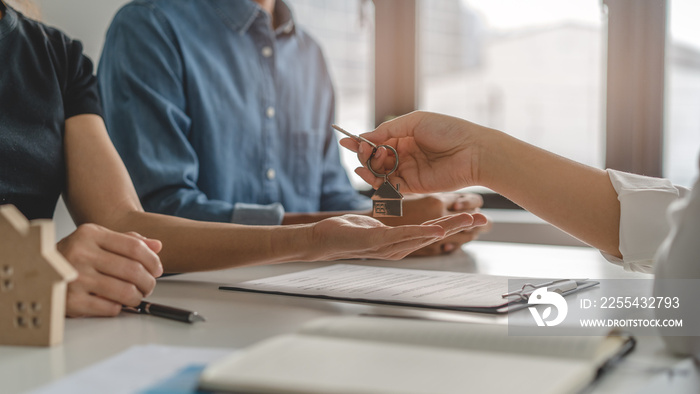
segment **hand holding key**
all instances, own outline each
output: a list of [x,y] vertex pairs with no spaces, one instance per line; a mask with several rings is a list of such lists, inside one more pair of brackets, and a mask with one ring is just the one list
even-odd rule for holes
[[[484,132],[484,128],[463,120],[443,115],[424,112],[414,112],[383,123],[375,130],[355,139],[342,139],[339,144],[357,153],[361,163],[369,163],[374,170],[364,167],[359,168],[354,171],[377,190],[384,182],[373,171],[380,173],[391,169],[394,165],[394,158],[383,146],[392,146],[402,159],[392,177],[394,181],[400,183],[402,192],[415,193],[428,193],[454,190],[477,184],[482,184],[478,178],[482,175],[478,164],[482,158],[479,151],[480,140],[489,134]],[[376,140],[379,144],[369,143]],[[376,150],[371,146],[377,146]]]
[[[381,217],[382,222],[391,226],[396,226],[421,223],[432,218],[437,218],[457,212],[468,212],[475,218],[472,226],[414,252],[413,255],[433,255],[452,252],[460,249],[461,245],[478,237],[479,233],[489,230],[487,218],[481,214],[477,212],[483,201],[479,196],[469,193],[450,193],[438,195],[428,195],[402,201],[406,207],[406,214],[401,217]],[[334,127],[351,138],[341,140],[341,145],[358,153],[361,161],[368,166],[355,171],[376,188],[375,196],[385,194],[387,185],[386,174],[398,173],[399,177],[394,174],[393,179],[403,182],[404,173],[411,174],[411,169],[415,167],[415,160],[412,155],[423,146],[429,145],[423,144],[416,147],[414,138],[405,138],[377,139],[372,137],[375,132],[366,134],[362,136],[355,136],[335,126]],[[366,136],[380,142],[384,145],[378,145],[363,137]],[[396,159],[400,153],[402,158],[401,163]],[[427,143],[431,142],[432,137],[427,135]],[[408,155],[408,163],[402,159]],[[460,165],[453,165],[454,169],[459,169]],[[426,170],[430,171],[432,166],[428,165]],[[363,145],[365,150],[358,152]]]
[[[374,176],[384,179],[383,183],[377,189],[371,198],[373,203],[373,208],[372,212],[374,217],[392,217],[403,216],[402,204],[403,196],[399,191],[400,186],[397,182],[396,189],[388,180],[389,175],[395,172],[399,164],[399,157],[397,152],[391,145],[376,145],[370,141],[362,137],[354,135],[348,132],[336,125],[331,126],[359,143],[365,142],[374,148],[366,162],[368,168]],[[392,169],[383,173],[379,173],[374,170],[372,166],[372,158],[377,152],[379,147],[393,152],[394,164]]]
[[[620,222],[620,203],[607,171],[578,163],[517,139],[506,133],[451,116],[425,112],[414,112],[383,123],[372,132],[363,134],[363,138],[374,142],[393,146],[401,157],[401,163],[392,178],[401,182],[403,192],[425,193],[454,190],[473,185],[485,186],[507,198],[530,212],[588,244],[617,257],[622,256],[619,246]],[[341,145],[358,153],[359,159],[363,162],[370,157],[368,145],[343,138]],[[379,148],[371,162],[374,169],[386,168],[393,163]],[[359,168],[355,172],[373,186],[377,187],[382,183],[368,168]]]

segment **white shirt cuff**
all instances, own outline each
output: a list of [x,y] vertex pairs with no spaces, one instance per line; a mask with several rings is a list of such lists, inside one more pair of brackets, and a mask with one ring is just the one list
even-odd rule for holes
[[653,273],[654,259],[655,253],[669,232],[670,228],[667,218],[667,210],[670,204],[677,200],[687,190],[676,187],[667,179],[649,177],[608,169],[608,174],[620,202],[620,212],[619,249],[623,257],[622,259],[603,253],[604,257],[610,262],[623,266],[626,271]]

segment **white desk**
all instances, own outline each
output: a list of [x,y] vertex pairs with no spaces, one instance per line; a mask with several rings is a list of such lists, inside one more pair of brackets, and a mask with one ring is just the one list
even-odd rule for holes
[[[119,353],[136,344],[159,344],[206,347],[242,348],[274,335],[290,332],[312,319],[333,315],[366,313],[429,316],[480,322],[504,322],[504,317],[470,313],[434,312],[414,308],[378,306],[313,299],[217,290],[219,285],[276,275],[320,266],[320,263],[294,263],[274,266],[248,267],[215,272],[188,274],[161,279],[149,300],[196,311],[207,318],[207,322],[190,325],[155,317],[122,313],[118,318],[67,319],[64,344],[52,348],[0,347],[0,393],[15,393],[37,388]],[[378,262],[384,266],[444,270],[502,275],[542,277],[585,277],[599,279],[650,277],[643,274],[628,273],[604,260],[597,251],[588,248],[543,246],[482,242],[474,242],[464,247],[464,251],[445,257],[411,258],[396,262]],[[700,374],[691,361],[667,355],[658,337],[640,337],[637,349],[616,369],[591,388],[593,393],[609,393],[700,392]],[[370,264],[370,261],[352,261],[357,264]],[[670,374],[668,368],[678,368]]]

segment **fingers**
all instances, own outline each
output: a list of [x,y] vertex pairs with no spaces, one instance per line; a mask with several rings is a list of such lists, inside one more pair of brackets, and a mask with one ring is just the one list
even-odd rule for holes
[[[454,212],[473,212],[479,208],[483,205],[483,199],[480,194],[470,193],[452,193],[453,200],[447,205],[447,210]],[[446,193],[444,194],[450,195]]]
[[387,150],[385,147],[379,146],[376,150],[368,144],[362,141],[358,154],[358,158],[362,163],[366,163],[370,158],[372,158],[371,162],[373,167],[380,170],[387,156]]
[[[119,305],[137,305],[142,298],[152,293],[156,283],[155,278],[139,263],[114,254],[99,250],[98,254],[85,254],[85,259],[81,258],[77,260],[74,258],[69,260],[79,272],[78,278],[67,286],[72,294],[82,294],[86,296],[97,296]],[[87,298],[78,298],[83,301]]]
[[394,227],[385,227],[385,233],[381,240],[381,242],[388,244],[395,244],[406,241],[420,241],[428,239],[429,242],[433,242],[446,236],[446,229],[441,225],[425,224],[423,225],[413,225]]
[[437,225],[443,228],[447,237],[459,231],[461,231],[469,227],[474,225],[475,220],[474,216],[466,213],[460,213],[426,221],[421,225]]
[[[355,171],[361,178],[375,189],[381,186],[383,180],[377,177],[368,169],[365,166],[373,150],[371,146],[365,142],[359,143],[350,138],[344,138],[339,141],[340,145],[358,154],[358,160],[364,165],[355,169]],[[375,156],[372,162],[372,168],[381,171],[381,162],[386,159],[387,154],[385,148],[379,148],[378,151],[379,157]]]
[[458,231],[452,235],[441,238],[418,240],[413,240],[401,242],[390,246],[389,248],[392,252],[384,258],[392,260],[400,259],[409,255],[414,256],[432,256],[444,254],[448,254],[460,249],[462,245],[477,238],[480,231],[479,227],[474,227],[467,230]]
[[460,231],[444,239],[438,243],[440,248],[440,253],[450,253],[461,248],[462,245],[472,241],[477,238],[479,233],[478,229],[472,228],[472,229]]
[[132,260],[137,261],[145,267],[151,275],[158,277],[162,275],[163,271],[163,267],[157,254],[141,239],[135,236],[109,231],[105,231],[97,240],[98,245],[105,250],[115,253]]
[[[448,254],[460,249],[462,245],[477,239],[479,234],[488,230],[488,219],[483,214],[478,213],[470,215],[473,223],[465,228],[454,227],[450,230],[448,230],[445,238],[438,240],[432,244],[422,248],[410,254],[412,256],[431,256],[444,254]],[[434,223],[439,222],[444,218],[439,218],[425,223]]]
[[[449,254],[461,249],[461,246],[478,238],[478,235],[482,232],[481,227],[473,227],[466,230],[459,231],[450,236],[443,238],[436,239],[434,242],[425,243],[419,248],[407,254],[402,255],[398,251],[394,257],[401,258],[408,255],[416,257],[421,256],[432,256]],[[411,246],[415,246],[415,244],[412,245],[408,242],[397,245],[400,247],[410,248]]]
[[[376,177],[370,170],[365,167],[358,167],[353,171],[374,189],[378,189],[384,182],[384,177]],[[390,177],[392,184],[398,183],[402,185],[407,185],[406,180],[395,172]],[[401,191],[404,195],[408,195],[411,191],[407,191],[406,186],[402,186],[405,187]]]
[[[358,158],[362,163],[366,163],[369,158],[374,150],[372,146],[366,142],[358,142],[350,138],[344,138],[339,141],[340,145],[358,154]],[[377,151],[384,151],[381,153],[386,154],[386,148],[380,147]]]
[[[131,260],[115,254],[111,254],[105,256],[99,260],[97,267],[100,272],[111,277],[119,279],[119,282],[134,286],[138,291],[138,295],[134,292],[123,290],[114,293],[121,298],[113,300],[120,302],[125,305],[131,305],[134,301],[133,297],[141,298],[150,295],[154,290],[156,283],[155,277],[149,273],[143,265],[136,261]],[[107,285],[109,289],[117,290],[118,286],[114,285]],[[92,292],[105,296],[100,290],[92,290]]]
[[[95,283],[99,285],[90,293],[121,305],[132,306],[137,306],[147,294],[140,291],[135,284],[103,276]],[[150,294],[152,289],[147,293]]]
[[383,179],[374,175],[372,171],[367,168],[368,161],[371,157],[370,165],[374,172],[382,174],[387,172],[394,167],[396,158],[389,154],[388,150],[384,147],[380,146],[375,150],[371,145],[365,142],[358,142],[350,138],[344,138],[339,141],[342,146],[358,154],[358,160],[362,163],[363,167],[358,167],[355,171],[358,175],[375,189],[381,186]]
[[383,174],[387,173],[392,170],[397,163],[397,159],[395,155],[389,151],[385,146],[379,146],[376,151],[371,157],[370,163],[371,163],[373,169],[377,172]]
[[120,313],[122,305],[116,302],[107,300],[97,296],[82,292],[71,291],[71,286],[69,285],[66,302],[66,315],[70,317],[85,317],[89,316],[102,317],[108,317],[115,316]]
[[158,240],[150,240],[136,233],[118,233],[96,225],[80,225],[76,231],[59,242],[58,249],[71,264],[75,267],[79,274],[78,278],[68,285],[68,299],[67,315],[72,316],[112,316],[119,313],[122,305],[137,306],[142,298],[152,293],[156,283],[155,277],[161,275],[163,268],[156,253],[163,247]]
[[365,142],[359,143],[350,138],[344,138],[339,141],[342,146],[358,154],[358,160],[364,165],[366,165],[368,160],[372,157],[371,164],[373,169],[378,172],[384,172],[388,169],[393,168],[396,159],[391,155],[385,147],[381,146],[377,147],[376,151],[371,145]]
[[383,178],[379,178],[372,174],[370,170],[365,167],[357,167],[354,172],[359,176],[374,189],[378,189],[383,183]]
[[435,243],[439,238],[422,238],[420,239],[413,239],[395,243],[386,247],[384,251],[384,256],[376,257],[388,260],[399,260],[419,250],[421,250]]
[[390,227],[373,218],[362,215],[343,215],[322,220],[314,224],[312,238],[316,239],[313,244],[322,246],[319,252],[315,258],[319,260],[334,260],[346,258],[358,258],[399,259],[418,249],[425,247],[470,226],[474,223],[474,216],[462,213],[429,221],[420,225],[404,225],[396,227]]
[[[77,280],[68,284],[69,293],[80,295],[79,300],[90,303],[83,308],[90,309],[90,305],[97,302],[89,297],[97,297],[102,300],[119,305],[136,306],[146,295],[139,290],[134,284],[105,275],[90,275],[83,271]],[[98,306],[104,303],[97,303]]]
[[[150,239],[147,238],[143,240],[146,244],[153,252],[157,254],[161,251],[163,246],[161,241],[160,240]],[[161,274],[162,272],[162,262],[161,264]]]
[[[479,232],[475,230],[465,230],[451,237],[433,243],[415,251],[409,255],[414,257],[423,256],[433,256],[450,254],[461,249],[461,246],[476,239]],[[452,238],[459,235],[459,239]]]
[[126,234],[137,238],[141,240],[146,243],[146,244],[153,252],[157,254],[158,253],[162,250],[162,242],[158,240],[146,238],[138,233],[131,231],[133,232],[127,232]]
[[341,138],[343,139],[339,140],[339,144],[345,148],[353,152],[358,153],[359,146],[358,142],[350,138]]
[[473,225],[476,226],[490,226],[490,223],[488,219],[484,214],[480,213],[477,212],[472,214],[474,221]]
[[426,247],[445,237],[446,235],[442,226],[436,225],[408,225],[410,226],[386,227],[384,236],[374,239],[381,239],[382,244],[377,254],[374,258],[378,258],[392,260],[397,260],[406,256],[415,251]]
[[383,245],[379,250],[379,255],[374,257],[391,260],[395,260],[403,258],[418,249],[426,247],[445,237],[446,235],[444,229],[439,225],[410,225],[412,226],[387,227],[385,235],[381,238]]
[[[489,225],[487,217],[482,214],[478,213],[473,214],[461,213],[440,218],[428,221],[422,224],[434,224],[442,226],[445,230],[446,234],[445,237],[450,237],[461,232],[470,231],[474,231],[476,235],[484,230],[477,228]],[[473,237],[465,242],[475,239]]]
[[363,141],[360,145],[360,149],[358,155],[358,159],[366,166],[369,159],[372,169],[376,172],[382,174],[387,173],[393,169],[396,163],[396,158],[394,154],[389,152],[387,148],[383,146],[379,146],[376,150]]
[[395,118],[385,122],[380,125],[372,132],[361,134],[361,136],[372,141],[384,141],[394,137],[400,138],[413,135],[415,126],[420,122],[421,116],[421,112],[412,112],[412,113]]

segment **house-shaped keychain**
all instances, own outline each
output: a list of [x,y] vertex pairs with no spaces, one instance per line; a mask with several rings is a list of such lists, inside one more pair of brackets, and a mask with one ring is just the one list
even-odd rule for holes
[[371,198],[373,205],[373,217],[391,217],[402,216],[402,203],[403,195],[398,191],[399,183],[395,189],[386,179],[385,181],[375,192]]
[[65,307],[67,283],[77,277],[77,272],[56,249],[53,221],[47,220],[36,220],[29,222],[13,205],[1,205],[0,210],[0,345],[20,345],[51,346],[62,342],[65,319]]
[[[373,204],[373,208],[372,212],[374,217],[398,217],[402,216],[402,203],[403,197],[399,190],[398,182],[395,189],[388,180],[388,177],[397,170],[399,163],[398,151],[390,145],[377,145],[363,137],[351,133],[336,125],[332,125],[332,127],[354,140],[359,144],[364,142],[370,145],[374,149],[366,163],[368,169],[377,177],[384,177],[384,182],[375,192],[371,198]],[[371,161],[380,146],[384,148],[393,154],[395,161],[393,168],[386,173],[378,173],[372,168]]]

